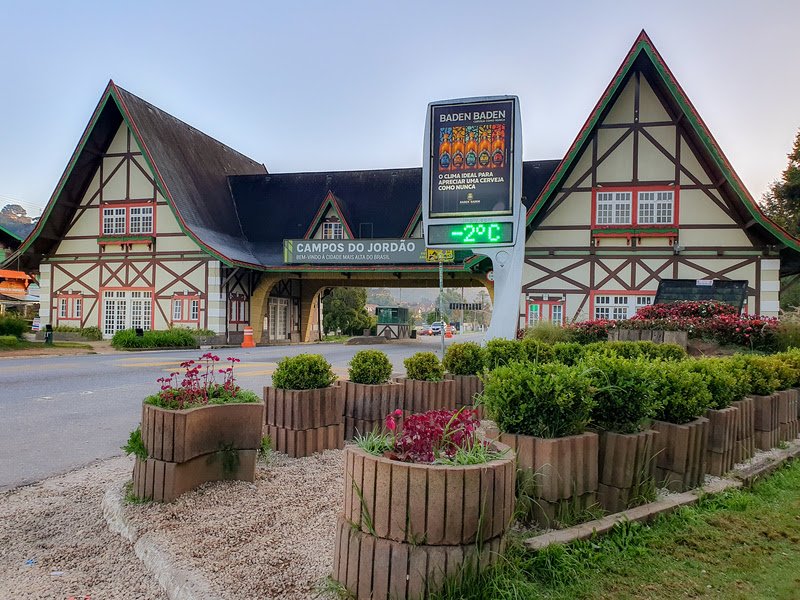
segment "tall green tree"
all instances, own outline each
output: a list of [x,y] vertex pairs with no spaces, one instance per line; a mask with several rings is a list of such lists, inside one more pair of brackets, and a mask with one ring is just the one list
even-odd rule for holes
[[763,195],[762,206],[766,215],[794,236],[798,236],[800,232],[800,131],[797,132],[792,151],[788,156],[789,162],[787,167],[782,174],[782,178],[771,185],[768,192]]
[[339,331],[346,335],[361,335],[363,330],[371,326],[371,320],[366,310],[367,291],[363,288],[344,288],[335,288],[323,301],[323,327],[326,332]]

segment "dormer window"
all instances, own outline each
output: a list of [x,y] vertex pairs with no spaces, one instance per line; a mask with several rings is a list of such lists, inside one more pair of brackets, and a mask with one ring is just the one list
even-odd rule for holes
[[322,239],[344,239],[343,231],[343,227],[341,222],[337,221],[330,222],[324,222],[322,225]]

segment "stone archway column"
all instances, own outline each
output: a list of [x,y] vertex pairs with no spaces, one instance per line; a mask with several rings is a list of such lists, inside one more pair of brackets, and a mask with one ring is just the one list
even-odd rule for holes
[[[301,338],[302,342],[310,342],[317,341],[313,329],[313,325],[318,322],[319,309],[319,305],[322,292],[327,286],[310,286],[305,281],[300,298],[300,314]],[[319,323],[320,330],[323,325]]]
[[259,282],[250,299],[250,325],[253,329],[253,333],[254,339],[257,343],[266,341],[263,339],[264,333],[263,328],[264,316],[266,313],[268,298],[273,287],[284,277],[279,275],[277,276],[264,276]]

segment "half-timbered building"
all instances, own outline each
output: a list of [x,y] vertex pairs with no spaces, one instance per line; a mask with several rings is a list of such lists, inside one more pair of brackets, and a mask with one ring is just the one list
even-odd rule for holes
[[[286,264],[283,245],[285,239],[363,240],[393,238],[421,238],[421,168],[278,174],[110,82],[37,226],[6,263],[39,273],[42,323],[100,327],[106,337],[123,328],[161,329],[176,326],[214,330],[222,342],[237,343],[246,324],[252,326],[258,342],[307,341],[319,337],[320,301],[335,286],[437,287],[438,266],[425,264]],[[800,271],[799,242],[767,219],[761,212],[646,34],[641,33],[562,160],[526,161],[523,165],[523,201],[528,213],[526,256],[519,315],[521,328],[536,322],[628,317],[650,302],[661,279],[722,279],[747,281],[747,311],[777,315],[780,275]],[[485,286],[492,292],[489,259],[466,255],[445,267],[447,286]]]
[[748,282],[745,311],[777,316],[779,308],[780,275],[796,270],[798,241],[765,217],[742,183],[698,113],[645,33],[641,33],[551,178],[529,210],[524,279],[521,299],[520,325],[525,327],[541,320],[625,319],[642,307],[651,303],[661,279],[736,280]]

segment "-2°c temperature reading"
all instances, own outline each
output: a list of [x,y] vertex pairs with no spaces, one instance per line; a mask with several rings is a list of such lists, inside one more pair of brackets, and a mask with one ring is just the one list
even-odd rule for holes
[[512,237],[512,224],[508,222],[481,222],[477,223],[464,223],[456,225],[429,225],[429,244],[462,244],[466,246],[476,244],[500,244],[510,242]]

